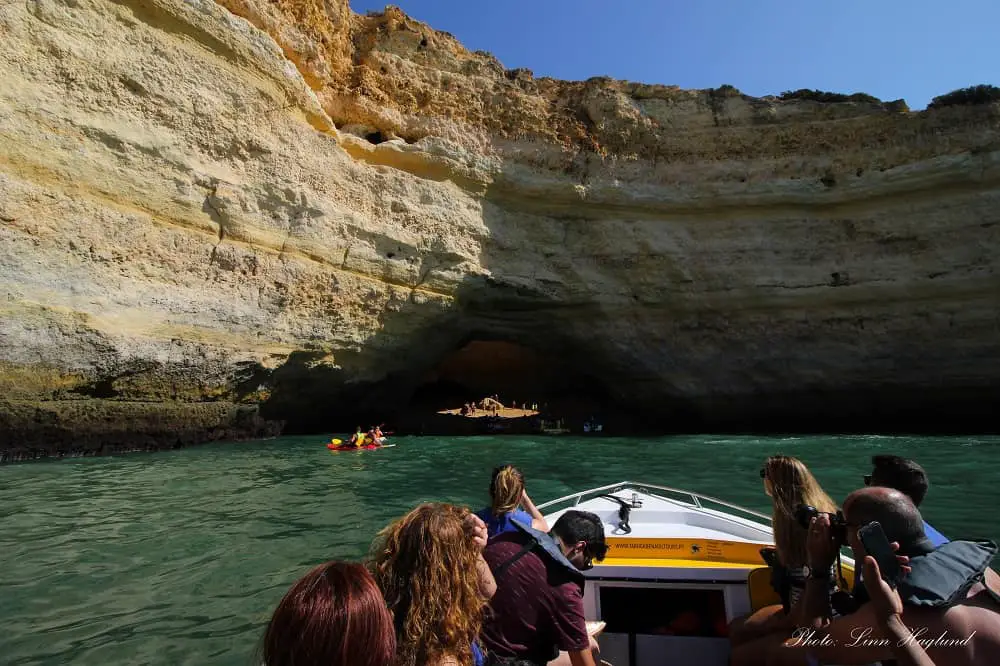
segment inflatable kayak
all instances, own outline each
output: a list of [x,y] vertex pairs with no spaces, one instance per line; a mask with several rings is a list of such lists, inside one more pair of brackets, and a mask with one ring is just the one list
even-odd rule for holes
[[359,447],[346,446],[328,447],[331,452],[352,451],[375,450],[373,449],[391,448],[397,446],[394,444],[388,444],[384,445],[366,445]]
[[391,444],[385,444],[386,437],[379,438],[376,442],[372,442],[368,437],[361,437],[360,446],[353,446],[349,444],[344,444],[342,439],[333,439],[326,445],[329,451],[350,451],[369,450],[396,446]]

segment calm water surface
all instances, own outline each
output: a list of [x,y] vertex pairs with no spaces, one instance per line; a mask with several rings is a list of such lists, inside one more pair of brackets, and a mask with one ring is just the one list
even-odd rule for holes
[[639,440],[563,438],[395,438],[396,448],[367,452],[329,454],[320,438],[286,438],[252,443],[215,445],[172,452],[19,464],[0,468],[0,663],[104,666],[122,664],[191,665],[249,665],[269,614],[292,581],[314,565],[332,558],[362,558],[377,529],[423,500],[448,501],[478,507],[485,503],[490,472],[495,464],[509,462],[523,468],[535,502],[621,480],[639,480],[689,489],[767,512],[758,471],[764,456],[779,452],[803,458],[837,502],[860,485],[872,454],[889,451],[916,459],[928,470],[933,486],[924,506],[925,517],[948,536],[1000,539],[1000,487],[995,483],[1000,465],[1000,438],[801,437],[775,438],[698,436]]

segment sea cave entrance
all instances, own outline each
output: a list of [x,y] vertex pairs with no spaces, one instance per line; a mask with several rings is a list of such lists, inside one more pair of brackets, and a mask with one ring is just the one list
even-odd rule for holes
[[554,350],[545,350],[510,341],[472,338],[462,342],[422,375],[410,398],[405,418],[410,429],[431,434],[511,433],[518,434],[564,430],[579,432],[596,430],[598,425],[604,433],[606,421],[618,422],[622,420],[623,412],[599,372],[584,359]]
[[[385,430],[403,435],[530,434],[562,432],[603,434],[608,436],[655,433],[657,424],[649,412],[633,402],[634,384],[621,385],[622,375],[603,357],[584,344],[560,336],[468,333],[457,335],[446,328],[423,332],[411,346],[394,348],[362,361],[369,366],[383,364],[390,369],[375,381],[345,381],[341,369],[322,363],[322,354],[301,352],[268,376],[273,391],[261,410],[264,418],[285,422],[285,434],[337,433],[352,432],[355,428],[384,423]],[[359,361],[342,352],[339,360],[346,365]],[[462,409],[475,404],[475,410]]]

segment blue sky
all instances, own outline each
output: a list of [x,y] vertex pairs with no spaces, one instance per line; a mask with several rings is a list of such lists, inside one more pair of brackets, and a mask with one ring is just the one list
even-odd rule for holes
[[[962,87],[983,83],[1000,84],[1000,0],[617,0],[397,0],[396,4],[413,17],[456,36],[469,50],[490,50],[507,68],[528,67],[538,76],[580,80],[599,75],[648,83],[674,84],[686,88],[706,88],[728,83],[755,97],[805,87],[845,93],[865,92],[885,100],[905,98],[912,109],[923,109],[932,97]],[[350,0],[354,11],[382,10],[386,3]]]

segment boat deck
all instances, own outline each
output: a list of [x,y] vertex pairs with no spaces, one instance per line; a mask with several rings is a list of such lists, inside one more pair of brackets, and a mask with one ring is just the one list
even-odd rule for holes
[[587,620],[607,623],[598,639],[602,658],[617,666],[726,666],[731,652],[726,628],[733,619],[779,599],[770,586],[770,577],[751,576],[752,571],[766,568],[760,549],[774,544],[770,517],[714,498],[652,484],[627,481],[570,495],[538,506],[551,527],[566,510],[575,509],[594,513],[601,519],[609,548],[606,558],[587,571],[584,604]]
[[[572,509],[588,511],[599,516],[604,524],[606,537],[636,539],[653,538],[722,540],[749,543],[771,543],[773,539],[769,517],[721,501],[687,492],[662,487],[623,483],[615,486],[589,491],[544,504],[540,509],[564,505],[549,515],[550,524],[567,510]],[[622,503],[628,507],[628,529],[623,525]]]

